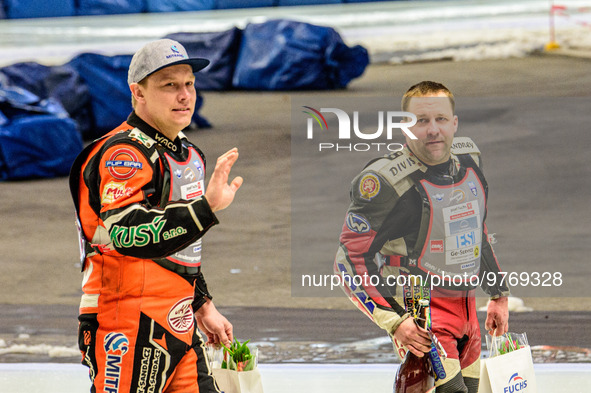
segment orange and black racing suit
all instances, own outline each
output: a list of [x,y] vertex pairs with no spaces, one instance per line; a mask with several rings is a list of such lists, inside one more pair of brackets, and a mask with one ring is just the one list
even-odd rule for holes
[[91,392],[219,392],[210,372],[204,353],[203,341],[196,327],[194,313],[210,296],[201,272],[201,238],[217,221],[204,196],[205,159],[200,150],[181,133],[172,141],[132,113],[125,123],[88,146],[75,161],[70,174],[70,186],[77,212],[81,243],[83,279],[79,321],[79,345],[92,382]]
[[[479,376],[479,364],[481,340],[475,305],[475,289],[478,285],[492,298],[509,295],[509,289],[502,280],[498,263],[489,242],[485,223],[488,186],[480,169],[480,151],[469,138],[455,138],[452,145],[452,155],[448,162],[434,166],[425,165],[405,146],[403,150],[373,161],[352,181],[351,200],[340,238],[340,244],[335,261],[335,273],[341,277],[342,287],[354,303],[379,326],[391,335],[409,314],[405,308],[409,301],[409,294],[414,286],[409,276],[417,276],[423,278],[421,291],[434,286],[430,293],[432,329],[447,353],[447,359],[443,363],[446,377],[436,382],[439,391],[465,391],[466,386],[447,388],[451,385],[465,385],[461,377],[469,379],[472,386]],[[399,355],[404,356],[407,350],[394,339]]]

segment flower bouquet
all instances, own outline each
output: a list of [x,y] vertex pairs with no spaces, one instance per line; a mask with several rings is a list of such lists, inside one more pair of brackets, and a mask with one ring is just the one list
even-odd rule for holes
[[217,348],[211,347],[207,347],[207,354],[214,378],[223,393],[263,393],[261,378],[258,368],[258,348],[248,348],[249,339],[241,343],[236,338],[229,347],[223,345]]

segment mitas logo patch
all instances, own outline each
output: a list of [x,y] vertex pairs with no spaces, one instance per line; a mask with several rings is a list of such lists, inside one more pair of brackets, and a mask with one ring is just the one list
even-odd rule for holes
[[119,389],[121,370],[121,364],[123,356],[128,352],[129,344],[128,338],[122,333],[114,332],[110,332],[105,336],[103,345],[106,355],[105,363],[105,368],[104,391],[110,393],[117,393]]

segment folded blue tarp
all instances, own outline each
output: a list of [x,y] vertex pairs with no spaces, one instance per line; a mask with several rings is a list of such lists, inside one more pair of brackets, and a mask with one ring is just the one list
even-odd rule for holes
[[369,57],[366,49],[360,46],[348,47],[337,32],[333,28],[286,20],[274,20],[259,24],[250,24],[243,30],[241,45],[233,79],[233,86],[237,88],[267,90],[335,89],[345,87],[352,79],[361,75],[369,63]]
[[260,7],[270,7],[275,6],[275,0],[216,0],[216,8],[219,9],[249,8]]
[[144,0],[77,0],[77,15],[99,15],[116,14],[139,13],[145,11],[146,5]]
[[52,99],[41,100],[33,94],[17,87],[0,87],[0,180],[26,179],[30,178],[64,176],[68,174],[72,163],[83,147],[82,140],[74,121],[67,117],[67,114],[58,102]]
[[67,64],[77,71],[87,87],[91,97],[92,117],[92,136],[99,136],[113,129],[125,121],[132,109],[131,102],[131,94],[127,82],[127,74],[132,55],[107,56],[90,53],[83,53],[74,58]]
[[232,88],[232,79],[240,45],[241,34],[241,30],[235,27],[227,31],[210,33],[179,33],[171,34],[165,37],[178,41],[185,47],[190,57],[201,57],[210,60],[210,65],[203,70],[195,74],[195,85],[198,90],[226,90]]
[[60,102],[71,118],[77,122],[79,131],[85,138],[91,132],[91,116],[90,95],[87,87],[75,69],[67,65],[59,66],[47,66],[32,62],[23,62],[0,68],[0,74],[4,75],[10,86],[17,86],[35,94],[41,99],[53,98]]
[[6,15],[8,19],[27,18],[52,17],[71,16],[75,15],[75,9],[74,0],[1,0],[4,4],[4,10],[0,10],[0,14],[6,11]]
[[146,0],[147,12],[167,12],[190,11],[210,10],[215,8],[215,0]]
[[277,6],[292,6],[311,5],[334,4],[339,4],[343,3],[343,0],[278,0]]

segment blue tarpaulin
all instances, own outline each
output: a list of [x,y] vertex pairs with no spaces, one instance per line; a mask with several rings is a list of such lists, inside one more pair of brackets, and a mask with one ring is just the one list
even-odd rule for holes
[[348,47],[337,32],[333,28],[286,20],[274,20],[263,23],[247,25],[243,32],[241,45],[233,79],[233,86],[237,88],[265,90],[335,89],[345,87],[352,79],[361,75],[369,63],[369,56],[366,49],[360,46]]
[[132,55],[107,56],[90,53],[83,53],[74,58],[67,64],[76,70],[87,86],[91,97],[92,115],[92,128],[94,136],[99,136],[113,129],[125,121],[132,109],[131,102],[131,94],[127,82],[127,74]]
[[343,0],[277,0],[277,6],[294,6],[311,5],[334,4],[339,4],[343,3]]
[[190,11],[210,10],[215,8],[215,0],[146,0],[147,12],[167,12]]
[[226,31],[210,33],[179,33],[171,34],[165,37],[178,41],[185,47],[189,56],[206,58],[210,61],[210,65],[201,71],[195,74],[196,78],[195,85],[198,90],[224,90],[232,88],[232,80],[235,64],[237,59],[241,36],[241,30],[236,27]]
[[91,118],[90,95],[86,86],[75,69],[67,65],[59,66],[47,66],[32,62],[23,62],[0,68],[0,74],[4,75],[9,85],[22,88],[36,95],[41,99],[53,98],[60,102],[71,118],[77,122],[79,130],[85,137],[91,133]]
[[247,8],[264,7],[271,7],[275,5],[275,0],[216,0],[216,8],[221,9]]
[[139,13],[145,11],[146,5],[144,0],[77,0],[77,15],[101,15],[116,14]]
[[65,111],[58,102],[52,99],[41,100],[33,94],[17,87],[0,87],[0,180],[26,179],[30,178],[64,176],[68,174],[72,163],[83,147],[82,140],[74,121],[70,119]]
[[9,19],[25,18],[54,17],[71,16],[75,15],[75,7],[74,0],[5,0],[1,0],[0,7],[4,2],[4,11],[0,9],[0,13],[4,13],[5,9],[6,15]]

